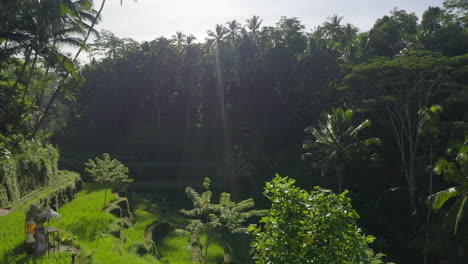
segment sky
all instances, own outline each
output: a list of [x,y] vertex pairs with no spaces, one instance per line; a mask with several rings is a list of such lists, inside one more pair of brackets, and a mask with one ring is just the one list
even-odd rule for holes
[[[416,13],[419,18],[428,6],[441,6],[444,0],[136,0],[125,0],[122,7],[119,0],[107,0],[103,13],[103,20],[96,28],[109,30],[119,37],[129,37],[138,41],[152,40],[160,36],[171,37],[177,31],[195,35],[199,41],[203,41],[207,35],[206,30],[213,29],[216,24],[223,24],[231,20],[236,19],[243,24],[246,20],[254,15],[260,16],[263,20],[262,26],[273,26],[282,16],[291,17],[298,17],[308,31],[319,25],[334,14],[344,17],[343,22],[352,23],[363,31],[369,30],[377,19],[387,14],[395,7]],[[100,5],[101,1],[97,0],[95,4]]]

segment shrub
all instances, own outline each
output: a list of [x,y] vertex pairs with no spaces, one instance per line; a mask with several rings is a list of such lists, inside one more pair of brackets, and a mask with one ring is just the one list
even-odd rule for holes
[[[192,252],[192,258],[197,263],[208,263],[209,250],[210,244],[221,233],[246,233],[247,231],[245,224],[249,218],[263,214],[263,211],[255,210],[250,210],[254,205],[253,199],[244,200],[237,203],[232,201],[229,193],[221,193],[218,204],[212,203],[212,193],[210,190],[210,178],[204,178],[203,186],[206,191],[200,194],[191,187],[186,187],[186,194],[192,201],[193,205],[193,209],[189,210],[180,210],[181,213],[190,219],[188,225],[184,228],[176,231],[183,236],[189,236],[189,246]],[[206,237],[205,243],[201,242],[202,235]]]
[[346,197],[347,190],[338,196],[327,190],[317,187],[311,193],[294,186],[295,180],[281,177],[277,175],[271,182],[267,182],[264,193],[272,203],[267,215],[260,220],[261,226],[251,227],[250,231],[254,236],[254,240],[251,245],[256,263],[325,263],[334,264],[357,263],[365,264],[381,263],[380,258],[384,255],[380,254],[375,256],[369,246],[374,239],[373,237],[364,235],[357,226],[356,222],[359,217],[358,213],[351,207],[350,198]]
[[95,160],[91,159],[86,162],[86,166],[85,170],[94,181],[100,183],[123,182],[128,183],[133,181],[128,179],[128,175],[129,171],[127,167],[119,161],[115,159],[111,159],[109,153],[102,153],[102,159],[96,156]]
[[[101,160],[98,156],[94,160],[90,159],[86,162],[86,166],[85,170],[94,181],[100,183],[129,183],[133,180],[128,178],[129,169],[123,164],[119,161],[115,159],[111,159],[109,153],[103,153]],[[106,190],[104,200],[104,208],[106,204],[107,192],[107,188]]]
[[11,135],[7,137],[0,134],[0,206],[4,207],[10,205],[18,200],[23,196],[31,191],[49,184],[58,178],[58,172],[57,165],[59,157],[58,151],[50,145],[43,145],[39,140],[35,139],[30,140],[20,135]]

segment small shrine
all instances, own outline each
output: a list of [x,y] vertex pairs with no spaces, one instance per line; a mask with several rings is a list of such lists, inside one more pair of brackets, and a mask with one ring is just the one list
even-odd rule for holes
[[[42,255],[46,253],[48,254],[52,251],[53,252],[60,251],[60,233],[59,229],[50,226],[50,218],[59,218],[61,217],[58,213],[51,209],[41,212],[37,206],[31,205],[26,215],[26,239],[25,243],[27,251],[36,255]],[[47,226],[45,227],[44,225],[47,220]]]

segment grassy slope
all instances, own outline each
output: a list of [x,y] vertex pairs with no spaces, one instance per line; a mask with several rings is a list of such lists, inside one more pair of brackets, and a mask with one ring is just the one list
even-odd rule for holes
[[[78,256],[80,263],[118,264],[130,263],[134,264],[161,263],[192,263],[186,237],[177,236],[172,232],[158,243],[158,251],[162,257],[159,262],[149,251],[151,250],[151,241],[147,241],[146,231],[149,226],[160,220],[167,222],[180,224],[184,222],[177,213],[156,213],[156,206],[137,196],[133,201],[135,220],[135,224],[129,228],[124,230],[124,239],[117,238],[109,234],[110,230],[120,227],[116,224],[117,217],[102,211],[104,195],[107,188],[108,205],[118,197],[114,194],[109,193],[113,186],[96,184],[84,184],[83,190],[79,192],[75,199],[58,210],[63,218],[56,220],[51,220],[50,224],[61,230],[60,237],[76,237],[76,243],[80,248],[81,252]],[[0,263],[71,263],[71,256],[65,253],[55,254],[38,258],[29,258],[23,249],[25,212],[30,204],[48,195],[53,191],[53,187],[49,190],[45,190],[33,198],[18,207],[16,212],[0,218]],[[222,259],[223,253],[222,248],[215,243],[209,247],[210,263]],[[100,233],[107,234],[100,239],[96,239]],[[137,253],[142,247],[147,249],[142,253]],[[70,179],[78,175],[74,174],[70,176]]]
[[71,263],[71,258],[69,254],[57,254],[50,256],[50,259],[46,258],[30,259],[27,255],[24,250],[23,244],[25,239],[25,213],[29,207],[30,204],[35,203],[41,199],[46,198],[61,188],[66,188],[74,183],[79,176],[79,174],[68,172],[66,173],[61,173],[61,178],[52,186],[41,188],[41,192],[36,194],[32,197],[28,197],[22,200],[20,204],[15,205],[16,209],[15,211],[8,215],[0,217],[0,263],[36,263],[40,264],[45,263]]
[[[91,184],[85,184],[83,191],[79,192],[76,199],[59,209],[58,213],[63,217],[58,220],[51,220],[50,224],[61,230],[61,237],[69,237],[76,236],[76,243],[81,249],[79,259],[84,263],[96,263],[103,264],[134,263],[136,264],[159,263],[155,258],[146,256],[142,257],[132,254],[124,250],[124,246],[120,239],[107,235],[99,241],[99,244],[95,253],[92,257],[88,257],[96,247],[96,236],[99,232],[108,233],[112,223],[116,220],[115,216],[102,211],[105,190],[108,189],[108,198],[107,205],[117,196],[114,194],[109,195],[112,186],[103,187],[103,185]],[[55,189],[51,187],[44,190],[33,198],[23,204],[19,205],[16,211],[6,216],[0,217],[0,263],[35,263],[39,264],[54,263],[71,263],[71,255],[66,253],[54,254],[37,258],[30,258],[24,250],[23,245],[25,237],[24,233],[25,213],[30,204],[50,195]],[[75,177],[77,173],[69,176]]]
[[[118,197],[114,194],[109,195],[111,187],[98,184],[85,184],[83,190],[77,195],[76,199],[59,210],[62,217],[61,219],[54,221],[53,225],[60,229],[68,231],[68,235],[77,237],[76,244],[79,245],[81,251],[79,257],[81,261],[93,263],[106,264],[132,263],[136,264],[155,263],[159,263],[154,257],[148,256],[142,257],[126,250],[126,246],[120,239],[108,234],[117,219],[112,215],[103,211],[102,210],[105,192],[107,188],[108,194],[108,199],[107,204]],[[99,234],[105,234],[105,236],[99,239]]]
[[[132,251],[136,251],[136,246],[140,246],[142,242],[148,239],[145,235],[147,228],[156,222],[160,221],[166,223],[170,223],[173,230],[187,223],[187,220],[180,215],[172,211],[164,212],[157,210],[157,206],[140,197],[135,197],[132,201],[132,206],[134,207],[135,219],[135,225],[124,231],[126,239],[125,245],[127,250]],[[157,241],[155,246],[158,253],[161,257],[160,261],[163,263],[178,264],[192,264],[190,249],[188,247],[188,237],[176,235],[174,231],[170,231],[168,235],[164,237],[161,241]],[[219,261],[223,259],[224,252],[222,247],[217,242],[212,242],[209,248],[209,263],[219,263]],[[205,243],[205,238],[202,238],[201,241],[204,246]]]

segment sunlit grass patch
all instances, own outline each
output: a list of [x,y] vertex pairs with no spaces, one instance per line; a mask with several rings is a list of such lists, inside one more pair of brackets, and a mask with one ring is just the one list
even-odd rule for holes
[[[178,235],[174,232],[171,232],[166,236],[159,242],[157,246],[159,251],[162,256],[161,261],[165,263],[176,263],[178,264],[193,263],[192,259],[192,255],[188,243],[188,237]],[[222,263],[224,256],[224,249],[216,242],[211,242],[208,249],[208,263]],[[202,236],[200,241],[204,249],[206,244],[206,236]]]
[[60,172],[60,178],[52,185],[42,188],[29,197],[24,197],[22,202],[18,204],[16,211],[8,215],[0,217],[0,263],[70,263],[71,259],[70,254],[65,253],[53,254],[49,256],[37,257],[35,258],[29,257],[24,247],[25,235],[25,223],[26,217],[25,213],[31,204],[38,202],[39,200],[48,198],[53,194],[65,188],[72,186],[74,187],[79,175],[75,173],[62,171],[64,172]]
[[109,231],[109,225],[117,218],[110,214],[103,212],[104,193],[107,187],[108,192],[106,204],[107,205],[118,197],[116,195],[111,193],[111,188],[107,184],[107,186],[99,184],[85,184],[83,191],[79,192],[75,199],[71,202],[62,207],[59,211],[62,217],[56,220],[51,220],[51,224],[61,229],[69,231],[73,234],[76,235],[79,241],[89,242],[94,241],[98,232],[105,232]]
[[162,256],[161,261],[167,263],[192,263],[191,253],[188,244],[188,238],[179,236],[172,232],[171,232],[160,241],[157,246],[159,252]]
[[[135,197],[133,200],[132,206],[134,206],[134,210],[135,224],[127,229],[124,230],[125,244],[125,250],[144,256],[153,251],[154,251],[153,244],[151,237],[147,236],[147,228],[153,224],[159,218],[156,214],[149,211],[151,208],[156,206],[149,203],[149,202],[140,197]],[[149,257],[153,257],[152,255]]]
[[120,239],[109,234],[112,225],[117,219],[115,216],[102,210],[104,205],[104,197],[107,188],[107,197],[106,206],[119,197],[115,194],[111,193],[111,188],[117,186],[110,184],[85,184],[83,190],[77,196],[75,200],[61,208],[58,213],[63,217],[50,223],[61,229],[66,230],[77,237],[77,244],[80,248],[80,259],[87,262],[103,264],[133,263],[137,264],[142,263],[158,263],[156,259],[141,258],[138,255],[128,251],[126,246]]

